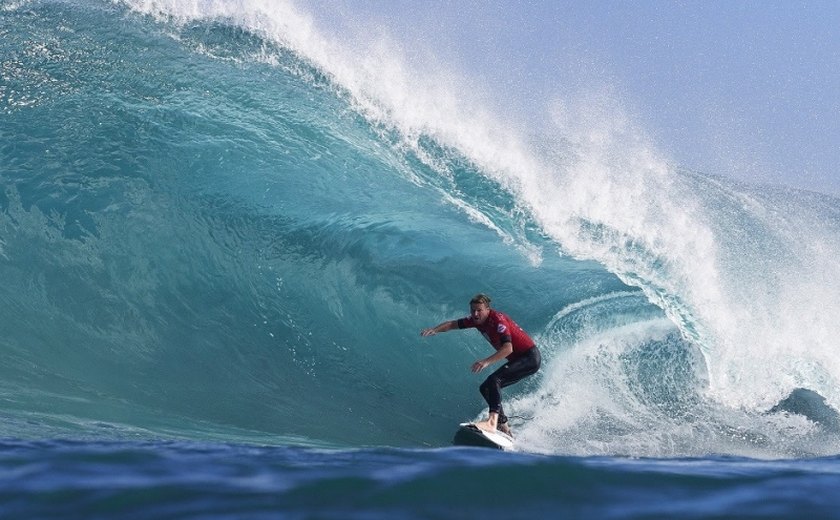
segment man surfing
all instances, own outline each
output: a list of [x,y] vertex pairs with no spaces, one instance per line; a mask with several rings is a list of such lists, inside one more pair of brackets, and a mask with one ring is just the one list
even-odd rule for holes
[[489,416],[487,420],[475,423],[477,427],[485,431],[494,431],[498,430],[510,435],[510,430],[501,403],[501,389],[537,372],[541,364],[541,355],[533,340],[511,319],[505,314],[490,308],[491,298],[484,294],[477,294],[470,302],[470,315],[464,318],[444,322],[434,327],[421,330],[421,336],[425,337],[456,329],[477,328],[496,351],[493,355],[476,361],[471,367],[472,372],[477,373],[496,362],[506,359],[505,364],[488,376],[480,386],[480,391],[489,406]]

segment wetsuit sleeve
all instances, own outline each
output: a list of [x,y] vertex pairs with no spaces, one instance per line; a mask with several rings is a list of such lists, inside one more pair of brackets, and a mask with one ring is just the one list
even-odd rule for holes
[[470,317],[466,317],[457,320],[457,325],[459,329],[469,328],[473,328],[475,327],[475,323]]
[[500,345],[503,345],[505,343],[512,343],[512,331],[510,323],[505,319],[500,317],[500,318],[497,324],[497,330],[499,334]]

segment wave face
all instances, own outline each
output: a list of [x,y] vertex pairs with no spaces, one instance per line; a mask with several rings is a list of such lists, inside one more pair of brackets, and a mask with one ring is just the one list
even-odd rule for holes
[[741,184],[671,166],[605,96],[553,106],[550,129],[537,136],[520,131],[464,95],[451,75],[414,73],[393,48],[331,41],[296,7],[280,3],[129,0],[121,3],[69,1],[17,1],[0,5],[0,134],[0,414],[0,435],[25,437],[86,436],[110,438],[169,436],[324,446],[441,446],[449,443],[455,423],[482,414],[483,404],[468,366],[489,349],[480,337],[468,331],[421,339],[419,329],[466,314],[469,297],[482,290],[538,339],[545,361],[540,374],[506,392],[521,445],[532,452],[655,456],[722,454],[783,458],[838,453],[840,430],[775,404],[800,388],[815,393],[828,409],[840,409],[840,361],[834,353],[840,330],[840,201],[820,194]]

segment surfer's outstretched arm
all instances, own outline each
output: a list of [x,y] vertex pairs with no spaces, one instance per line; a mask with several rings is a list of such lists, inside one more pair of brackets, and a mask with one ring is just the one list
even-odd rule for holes
[[425,337],[437,334],[437,333],[449,331],[458,328],[457,320],[452,320],[448,321],[445,321],[434,327],[425,329],[421,331],[421,336]]

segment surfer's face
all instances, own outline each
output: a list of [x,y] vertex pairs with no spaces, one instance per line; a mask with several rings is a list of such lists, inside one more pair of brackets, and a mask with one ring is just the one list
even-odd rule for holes
[[486,304],[482,303],[475,304],[470,304],[470,313],[472,318],[476,323],[481,324],[487,319],[490,313],[490,308]]

